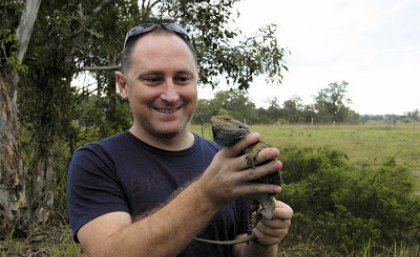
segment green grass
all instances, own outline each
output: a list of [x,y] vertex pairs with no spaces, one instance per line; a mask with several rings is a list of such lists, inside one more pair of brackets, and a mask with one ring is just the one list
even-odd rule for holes
[[[339,125],[335,126],[319,125],[314,126],[306,125],[280,125],[276,126],[262,125],[258,125],[252,126],[252,129],[261,133],[264,141],[268,142],[269,144],[277,147],[281,150],[291,146],[306,147],[315,147],[330,146],[345,153],[351,162],[375,164],[384,162],[392,158],[411,167],[420,173],[420,124],[413,124],[379,125]],[[201,128],[198,126],[192,126],[192,130],[201,135]],[[210,138],[209,128],[203,129],[205,137]]]

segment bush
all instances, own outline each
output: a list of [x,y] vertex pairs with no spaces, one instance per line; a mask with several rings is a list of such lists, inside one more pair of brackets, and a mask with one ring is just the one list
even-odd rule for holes
[[320,243],[333,246],[348,252],[355,248],[362,248],[368,241],[380,245],[391,245],[396,241],[417,241],[416,232],[420,227],[420,198],[414,194],[415,187],[414,180],[410,170],[406,167],[399,165],[392,159],[378,167],[366,166],[359,168],[349,163],[345,155],[335,150],[329,148],[309,149],[292,148],[283,150],[283,160],[284,164],[283,175],[286,183],[283,187],[282,200],[290,204],[295,212],[291,232],[293,239],[302,240],[310,235],[317,239]]
[[283,169],[283,178],[286,183],[294,183],[302,180],[308,177],[309,175],[314,174],[322,170],[328,170],[331,168],[338,167],[342,168],[347,166],[347,156],[343,153],[333,149],[326,147],[316,149],[310,148],[302,148],[294,147],[281,150],[285,152],[285,154],[283,157],[285,165]]

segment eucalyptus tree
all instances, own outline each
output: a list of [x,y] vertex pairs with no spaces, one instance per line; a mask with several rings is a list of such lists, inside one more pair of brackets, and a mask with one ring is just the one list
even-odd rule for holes
[[[90,16],[85,15],[85,10],[81,4],[75,1],[50,1],[41,5],[41,1],[26,1],[25,10],[23,1],[3,1],[1,11],[2,20],[6,21],[1,28],[2,61],[1,68],[1,140],[0,187],[1,191],[0,202],[2,233],[8,233],[12,230],[27,233],[31,223],[39,221],[44,222],[48,217],[48,212],[44,206],[51,203],[51,191],[46,192],[47,186],[46,182],[50,174],[54,146],[61,135],[67,135],[70,130],[68,110],[72,102],[70,83],[72,76],[77,69],[76,62],[81,59],[78,54],[88,34],[95,34],[94,30],[88,28],[94,24],[96,15],[112,1],[98,1],[96,6],[88,11]],[[19,128],[18,119],[24,127],[24,134],[28,139],[24,146],[30,160],[22,160],[22,148],[20,144]],[[20,74],[20,81],[17,73],[22,70],[27,71]],[[19,102],[19,120],[17,106]],[[31,183],[25,183],[28,177]],[[32,41],[28,41],[32,34]],[[54,156],[61,156],[59,152]],[[27,164],[25,170],[23,164]],[[37,15],[39,19],[35,22]]]
[[284,119],[288,120],[289,123],[298,123],[302,121],[303,121],[302,113],[304,107],[302,99],[298,96],[293,96],[291,99],[284,101],[282,111],[282,115]]
[[317,114],[318,120],[325,122],[333,121],[334,126],[338,122],[344,121],[344,115],[342,115],[346,110],[346,104],[352,103],[350,99],[346,98],[348,82],[343,81],[341,82],[336,82],[330,83],[327,87],[320,90],[315,98],[315,107],[318,112]]
[[23,170],[22,156],[19,132],[18,113],[16,100],[17,98],[17,87],[20,73],[24,72],[25,68],[21,63],[25,55],[31,36],[34,22],[35,22],[41,1],[40,0],[16,1],[7,0],[1,2],[0,15],[2,22],[0,26],[0,117],[0,214],[1,228],[0,239],[13,228],[24,229],[26,222],[24,210],[27,206],[26,194]]
[[[97,52],[97,47],[103,46],[102,53],[110,52],[106,47],[112,47],[111,35],[117,25],[116,21],[125,21],[116,19],[120,10],[125,15],[126,11],[127,1],[111,1],[107,0],[82,2],[78,0],[71,0],[64,3],[60,1],[49,1],[42,4],[39,11],[39,17],[35,25],[33,39],[30,45],[25,63],[28,70],[19,83],[19,113],[26,137],[23,138],[25,145],[25,169],[31,210],[29,224],[36,224],[48,222],[54,202],[61,206],[61,211],[65,211],[65,189],[59,186],[65,184],[66,174],[65,170],[72,151],[77,146],[80,127],[75,125],[81,111],[79,107],[88,95],[85,91],[79,92],[71,86],[72,79],[80,69],[81,63],[89,63]],[[100,85],[109,78],[109,74],[97,76]],[[103,43],[99,45],[97,40],[108,40],[108,44]],[[104,25],[104,17],[110,22]],[[107,104],[95,106],[99,109]],[[119,8],[121,3],[126,4],[124,7]],[[105,55],[107,60],[113,58]],[[116,24],[111,24],[114,19]],[[98,89],[99,92],[107,91]],[[110,101],[109,106],[114,102]]]

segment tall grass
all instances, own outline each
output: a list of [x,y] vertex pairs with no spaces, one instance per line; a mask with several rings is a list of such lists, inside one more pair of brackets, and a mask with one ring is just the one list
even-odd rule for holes
[[403,244],[395,242],[393,246],[390,248],[379,247],[369,242],[359,251],[354,250],[354,251],[343,255],[342,253],[338,252],[334,249],[318,244],[314,241],[301,244],[298,244],[285,247],[281,247],[277,256],[278,257],[336,257],[340,256],[347,257],[420,257],[420,250],[419,246],[409,247]]
[[349,256],[375,257],[420,257],[420,251],[419,246],[409,248],[408,246],[401,243],[394,242],[394,243],[393,247],[389,249],[382,247],[378,247],[374,244],[369,243],[363,248],[361,254],[353,253]]

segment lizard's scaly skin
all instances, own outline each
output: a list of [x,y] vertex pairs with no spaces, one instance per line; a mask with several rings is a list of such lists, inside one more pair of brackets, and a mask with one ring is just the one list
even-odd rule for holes
[[[214,116],[211,118],[212,124],[212,130],[214,141],[222,146],[231,146],[250,133],[250,127],[226,115]],[[255,207],[250,212],[257,211],[257,214],[255,219],[251,221],[250,231],[257,223],[262,216],[268,219],[272,219],[274,214],[275,204],[274,194],[264,193],[258,193],[247,196],[248,198]],[[247,153],[247,159],[248,165],[253,168],[258,165],[256,162],[258,153],[263,149],[269,146],[265,143],[261,141],[244,149],[243,153]],[[248,237],[236,240],[222,241],[198,238],[195,238],[196,240],[208,243],[227,245],[232,245],[251,241],[256,239],[255,234],[250,234]],[[280,172],[275,172],[255,180],[254,182],[281,185],[281,179]]]

